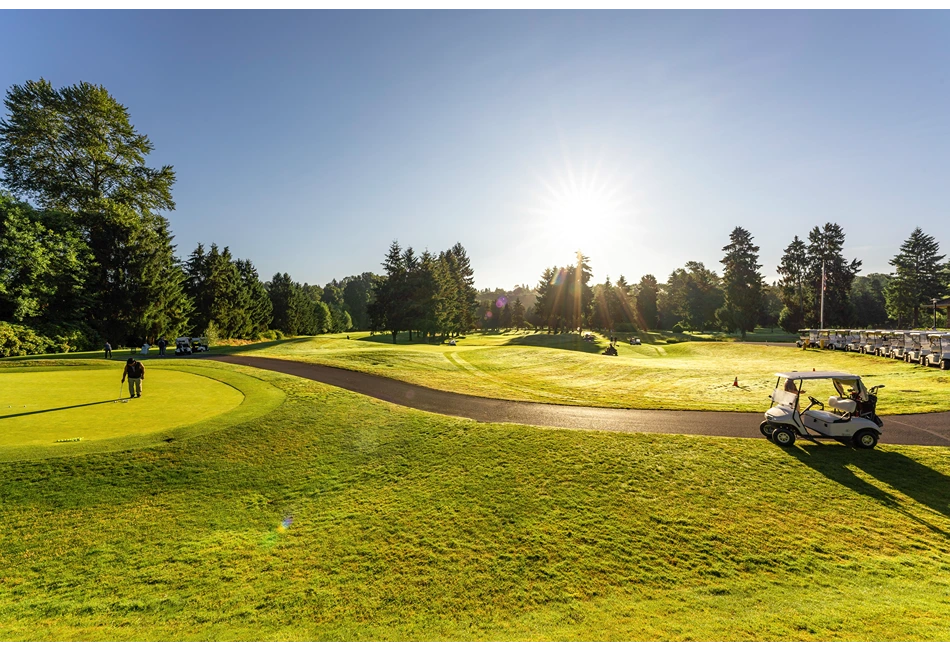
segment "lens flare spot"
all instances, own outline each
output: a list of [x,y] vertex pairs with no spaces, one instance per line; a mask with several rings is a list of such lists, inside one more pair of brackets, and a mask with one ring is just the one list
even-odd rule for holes
[[503,309],[507,303],[508,301],[507,297],[505,296],[501,296],[496,299],[495,303],[497,308],[499,309]]

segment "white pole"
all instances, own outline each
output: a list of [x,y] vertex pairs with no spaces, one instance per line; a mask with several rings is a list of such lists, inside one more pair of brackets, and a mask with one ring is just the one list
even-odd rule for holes
[[825,276],[825,261],[823,258],[822,267],[822,278],[821,289],[820,312],[820,328],[823,329],[824,319],[824,303],[825,285],[826,281]]

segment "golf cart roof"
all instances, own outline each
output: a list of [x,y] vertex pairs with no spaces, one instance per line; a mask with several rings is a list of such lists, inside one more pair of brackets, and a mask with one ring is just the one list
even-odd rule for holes
[[928,338],[950,338],[950,332],[929,332],[927,334]]
[[776,373],[776,376],[796,380],[825,379],[853,380],[860,379],[856,374],[840,371],[807,371],[803,372],[794,372]]

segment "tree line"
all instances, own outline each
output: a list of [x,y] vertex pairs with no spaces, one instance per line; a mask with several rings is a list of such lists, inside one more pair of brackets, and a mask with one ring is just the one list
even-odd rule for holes
[[185,261],[178,258],[167,218],[162,213],[175,209],[172,192],[176,174],[171,166],[148,167],[145,159],[154,149],[148,137],[135,131],[127,109],[102,87],[84,82],[58,89],[42,79],[10,87],[3,101],[8,115],[0,121],[0,300],[0,355],[96,348],[104,343],[135,345],[180,335],[209,335],[222,338],[258,338],[275,329],[290,335],[341,331],[369,327],[368,308],[376,276],[369,272],[320,287],[297,283],[284,272],[264,283],[250,260],[233,258],[228,247],[199,244]]
[[442,339],[474,329],[476,325],[477,292],[474,287],[474,271],[465,248],[459,243],[435,256],[426,250],[418,256],[411,246],[403,250],[397,241],[393,241],[382,263],[386,274],[377,278],[372,299],[366,307],[371,331],[390,332],[394,343],[400,331],[407,331],[411,342],[414,332],[426,340]]
[[[881,327],[916,328],[931,325],[931,316],[926,305],[950,292],[950,264],[945,263],[936,240],[916,227],[890,262],[894,273],[859,276],[862,261],[844,258],[845,232],[837,223],[813,227],[805,241],[796,236],[784,251],[777,269],[779,280],[771,285],[763,281],[758,249],[750,232],[738,226],[730,234],[728,243],[723,247],[722,275],[694,260],[673,271],[663,285],[652,274],[645,275],[634,285],[621,276],[613,283],[609,277],[601,284],[590,286],[590,260],[578,252],[575,264],[545,268],[536,289],[537,302],[526,318],[530,325],[554,333],[588,327],[614,331],[641,331],[657,329],[736,332],[743,336],[758,326],[781,327],[790,333],[806,327],[817,327],[821,318],[821,291],[824,283],[824,322],[826,327]],[[483,326],[494,329],[503,324],[483,318]]]

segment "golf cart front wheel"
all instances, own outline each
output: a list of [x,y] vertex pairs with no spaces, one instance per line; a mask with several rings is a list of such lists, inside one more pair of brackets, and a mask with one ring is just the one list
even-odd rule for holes
[[771,422],[765,420],[760,425],[760,432],[766,437],[772,437],[777,426]]
[[793,446],[795,443],[795,432],[786,427],[776,427],[773,432],[772,437],[773,442],[774,442],[780,446],[787,447]]
[[871,429],[863,429],[854,434],[853,441],[854,446],[861,449],[871,449],[875,447],[878,441],[878,433]]

